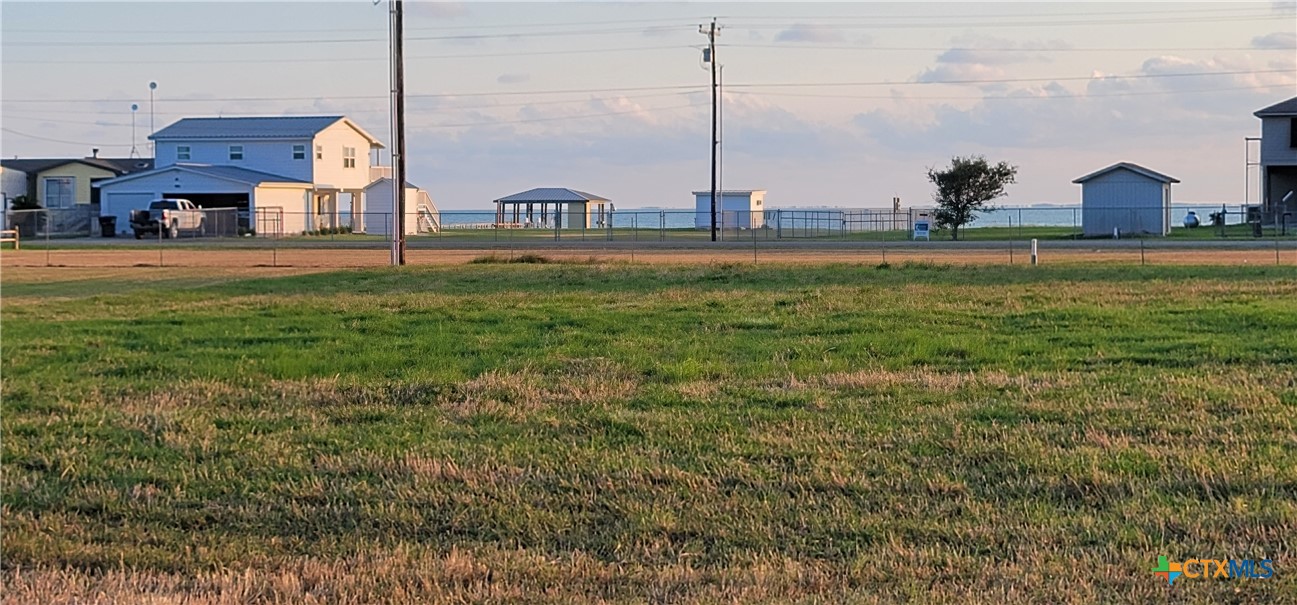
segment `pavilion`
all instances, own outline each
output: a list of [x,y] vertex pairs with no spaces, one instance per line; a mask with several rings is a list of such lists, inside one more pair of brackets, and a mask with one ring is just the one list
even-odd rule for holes
[[610,200],[588,193],[566,188],[537,188],[495,200],[496,208],[496,226],[507,228],[529,227],[564,228],[590,228],[596,225],[603,226],[608,215],[605,205],[611,206]]

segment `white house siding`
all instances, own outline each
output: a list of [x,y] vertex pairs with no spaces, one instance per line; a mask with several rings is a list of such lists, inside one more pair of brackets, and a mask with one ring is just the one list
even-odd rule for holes
[[[312,180],[313,153],[310,138],[267,141],[221,140],[164,141],[156,143],[156,168],[162,168],[179,163],[226,165],[239,167],[308,182]],[[243,160],[230,160],[229,149],[231,145],[243,146]],[[306,149],[305,159],[293,160],[293,145],[304,145]],[[186,145],[190,148],[190,160],[177,160],[177,148]]]
[[1082,219],[1084,236],[1111,236],[1115,228],[1123,235],[1144,233],[1162,235],[1169,233],[1169,185],[1128,170],[1121,169],[1087,180],[1082,186]]
[[[366,212],[363,217],[363,221],[357,221],[357,228],[369,234],[387,236],[391,234],[393,207],[392,182],[389,178],[375,182],[365,190],[365,204]],[[420,190],[414,188],[406,188],[406,215],[403,229],[407,235],[418,234],[417,211]]]
[[311,196],[309,189],[305,186],[260,186],[255,189],[251,205],[252,225],[258,236],[288,236],[299,235],[304,231],[310,229],[311,216],[310,212]]
[[131,210],[147,208],[150,202],[158,197],[157,193],[140,190],[128,190],[124,188],[120,191],[101,191],[101,199],[100,216],[112,216],[117,218],[115,226],[118,233],[130,233],[129,215]]
[[3,201],[7,203],[12,198],[28,194],[28,182],[27,173],[21,171],[0,167],[0,192],[3,196]]
[[[344,189],[362,189],[371,183],[370,160],[370,141],[344,122],[340,121],[316,134],[315,139],[308,148],[314,169],[314,183],[321,187],[330,187]],[[356,151],[354,168],[344,168],[343,147],[353,147]],[[314,145],[322,145],[324,157],[320,160],[315,159]]]

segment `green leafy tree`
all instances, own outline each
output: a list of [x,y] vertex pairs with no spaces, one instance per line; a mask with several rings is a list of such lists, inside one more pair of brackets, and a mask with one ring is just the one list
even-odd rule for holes
[[991,166],[983,156],[954,157],[949,168],[939,170],[930,168],[927,176],[937,189],[932,196],[938,207],[934,214],[938,228],[951,228],[952,240],[958,240],[959,228],[975,220],[978,212],[994,209],[987,203],[1006,194],[1006,186],[1015,183],[1017,167],[1004,162]]

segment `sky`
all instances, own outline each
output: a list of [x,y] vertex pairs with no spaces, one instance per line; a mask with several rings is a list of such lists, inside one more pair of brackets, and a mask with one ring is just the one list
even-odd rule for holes
[[[999,205],[1078,204],[1080,193],[1072,179],[1119,161],[1134,162],[1178,178],[1176,202],[1245,202],[1246,137],[1259,135],[1258,109],[1297,95],[1297,2],[721,3],[408,2],[405,7],[408,172],[443,210],[489,208],[496,198],[535,187],[567,187],[602,195],[624,208],[693,206],[691,191],[710,188],[711,78],[699,26],[715,19],[720,27],[716,55],[722,73],[723,188],[767,190],[767,206],[888,207],[895,196],[906,206],[931,203],[927,169],[947,166],[953,156],[980,155],[1019,166],[1018,181]],[[99,147],[101,156],[150,155],[147,134],[186,116],[345,114],[389,143],[388,1],[288,2],[0,2],[0,8],[0,157],[80,157]]]

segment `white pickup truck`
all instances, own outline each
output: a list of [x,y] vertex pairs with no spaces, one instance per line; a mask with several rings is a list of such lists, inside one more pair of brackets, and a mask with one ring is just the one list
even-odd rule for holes
[[182,232],[201,233],[204,225],[204,212],[192,202],[185,199],[158,199],[151,201],[148,210],[132,210],[130,214],[130,223],[136,239],[140,239],[146,234],[156,234],[160,231],[162,237],[177,238]]

